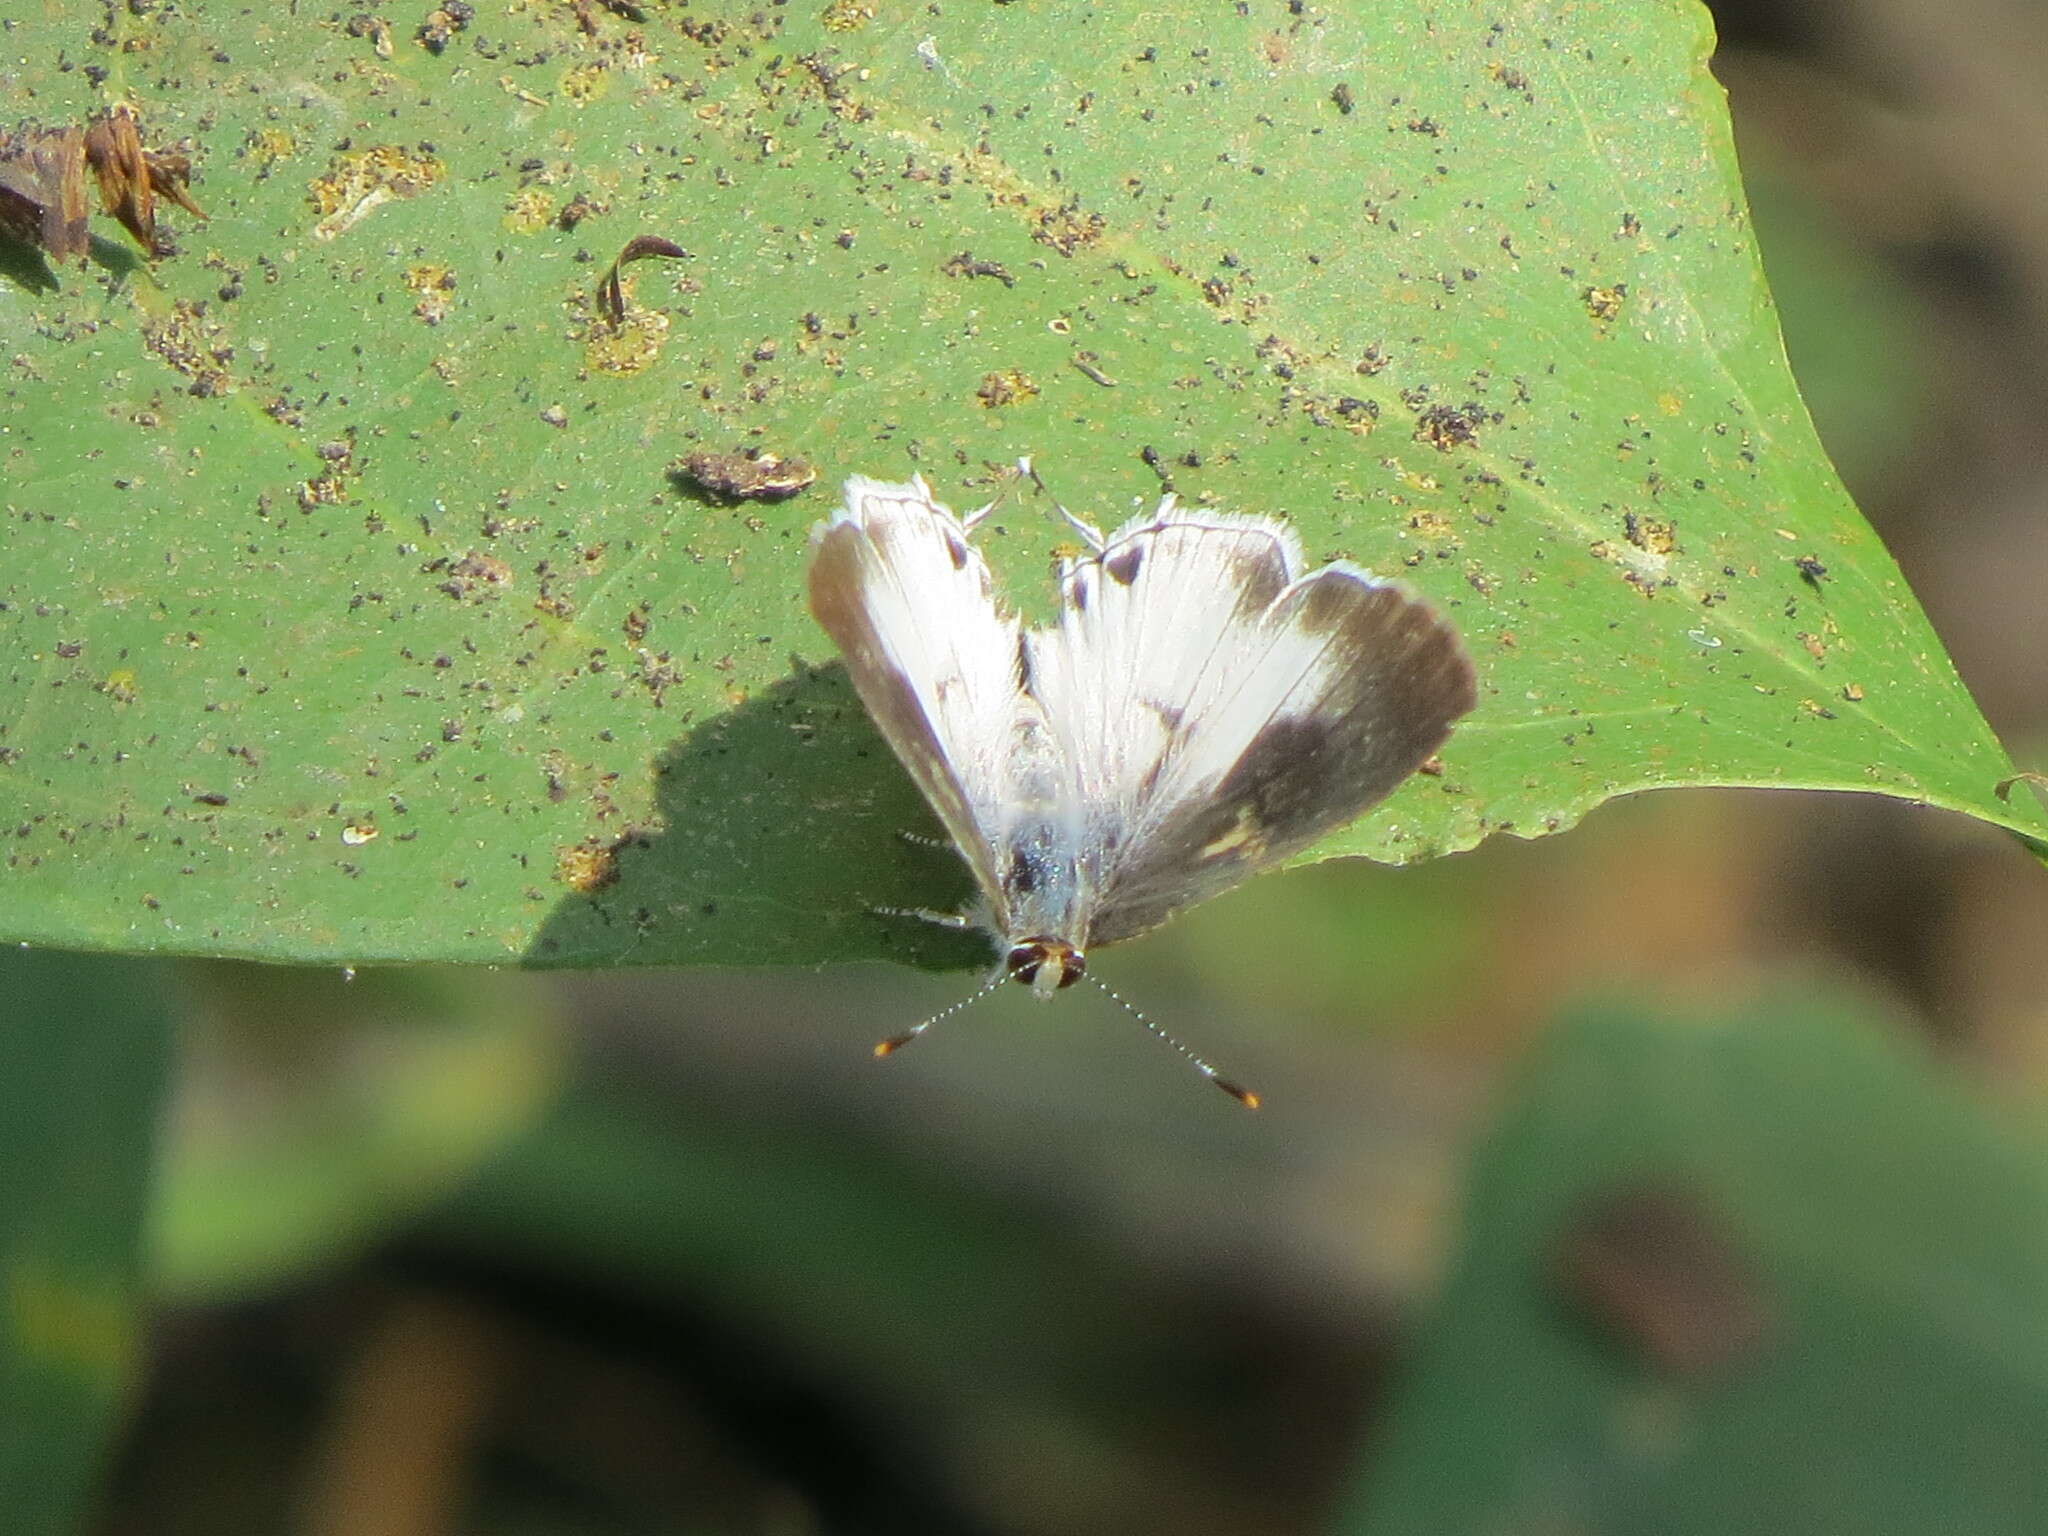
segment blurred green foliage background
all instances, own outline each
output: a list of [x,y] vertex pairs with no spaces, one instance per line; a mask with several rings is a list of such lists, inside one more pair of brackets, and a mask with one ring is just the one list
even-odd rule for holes
[[[1254,883],[1106,960],[1114,985],[1267,1097],[1260,1116],[1236,1114],[1105,1004],[995,997],[881,1066],[866,1047],[960,996],[961,978],[868,967],[536,977],[475,970],[339,973],[21,953],[0,957],[0,1214],[10,1329],[0,1360],[0,1475],[22,1531],[388,1533],[892,1532],[2037,1531],[2048,1502],[2048,1230],[2041,1113],[2048,1029],[2038,958],[2048,902],[2038,865],[1981,824],[1862,796],[1694,790],[1617,802],[1564,838],[1506,841],[1401,871],[1345,861]],[[2048,283],[2041,17],[2014,2],[1966,0],[1937,26],[1907,0],[1826,0],[1808,7],[1716,6],[1747,186],[1796,371],[1828,448],[2017,761],[2040,761],[2048,649],[2040,644]]]

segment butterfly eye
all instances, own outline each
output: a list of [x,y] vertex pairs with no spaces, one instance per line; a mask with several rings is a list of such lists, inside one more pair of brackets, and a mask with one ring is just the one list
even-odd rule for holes
[[1080,979],[1085,970],[1084,953],[1068,942],[1050,938],[1034,938],[1013,946],[1005,958],[1005,968],[1012,978],[1029,986],[1042,995],[1071,985]]

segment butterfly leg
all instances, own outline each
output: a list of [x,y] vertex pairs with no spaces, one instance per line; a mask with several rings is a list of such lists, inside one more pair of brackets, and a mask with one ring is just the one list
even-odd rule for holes
[[1106,549],[1106,539],[1101,530],[1072,512],[1055,500],[1054,507],[1071,529],[1081,537],[1090,550],[1099,555]]
[[1090,549],[1099,554],[1106,548],[1106,541],[1101,531],[1072,512],[1055,498],[1028,455],[1017,460],[1017,472],[1021,478],[1028,479],[1040,493],[1051,499],[1053,507],[1072,529],[1079,534]]
[[910,918],[957,930],[964,930],[977,925],[975,916],[971,913],[951,913],[923,908],[875,907],[869,910],[877,916]]
[[[920,1035],[934,1023],[951,1015],[1002,986],[1009,979],[1006,967],[998,966],[985,983],[970,996],[928,1017],[903,1033],[878,1042],[873,1051],[878,1058],[889,1055]],[[869,910],[879,916],[913,918],[951,929],[962,930],[987,926],[986,912],[977,907],[964,912],[945,912],[922,908],[875,907]]]
[[921,848],[946,850],[953,846],[949,838],[918,833],[907,830],[899,830],[897,834],[902,841]]

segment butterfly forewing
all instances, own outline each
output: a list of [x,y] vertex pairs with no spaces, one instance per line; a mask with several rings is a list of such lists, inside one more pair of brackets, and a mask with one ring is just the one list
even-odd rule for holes
[[995,606],[990,573],[957,519],[932,502],[925,484],[892,485],[856,477],[847,483],[844,507],[814,532],[808,582],[811,613],[839,648],[855,687],[877,728],[923,792],[1002,920],[998,855],[990,839],[1017,767],[1016,740],[1036,716],[1038,707],[1018,687],[1019,625]]

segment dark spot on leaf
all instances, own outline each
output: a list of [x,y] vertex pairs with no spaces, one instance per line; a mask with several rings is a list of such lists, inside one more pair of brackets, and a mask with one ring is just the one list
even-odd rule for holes
[[816,470],[801,457],[776,453],[756,446],[725,453],[702,451],[689,454],[670,469],[671,477],[727,499],[782,500],[797,493],[817,480]]
[[442,5],[429,12],[416,33],[418,41],[431,53],[440,54],[456,34],[466,29],[475,16],[474,7],[465,0],[445,0]]
[[1460,407],[1439,404],[1427,407],[1419,413],[1414,438],[1444,452],[1476,443],[1477,429],[1487,418],[1487,414],[1477,405],[1470,404]]
[[1013,287],[1016,279],[1001,263],[991,260],[976,258],[971,251],[962,251],[946,262],[941,269],[946,275],[965,278],[988,277],[997,279],[1006,287]]

